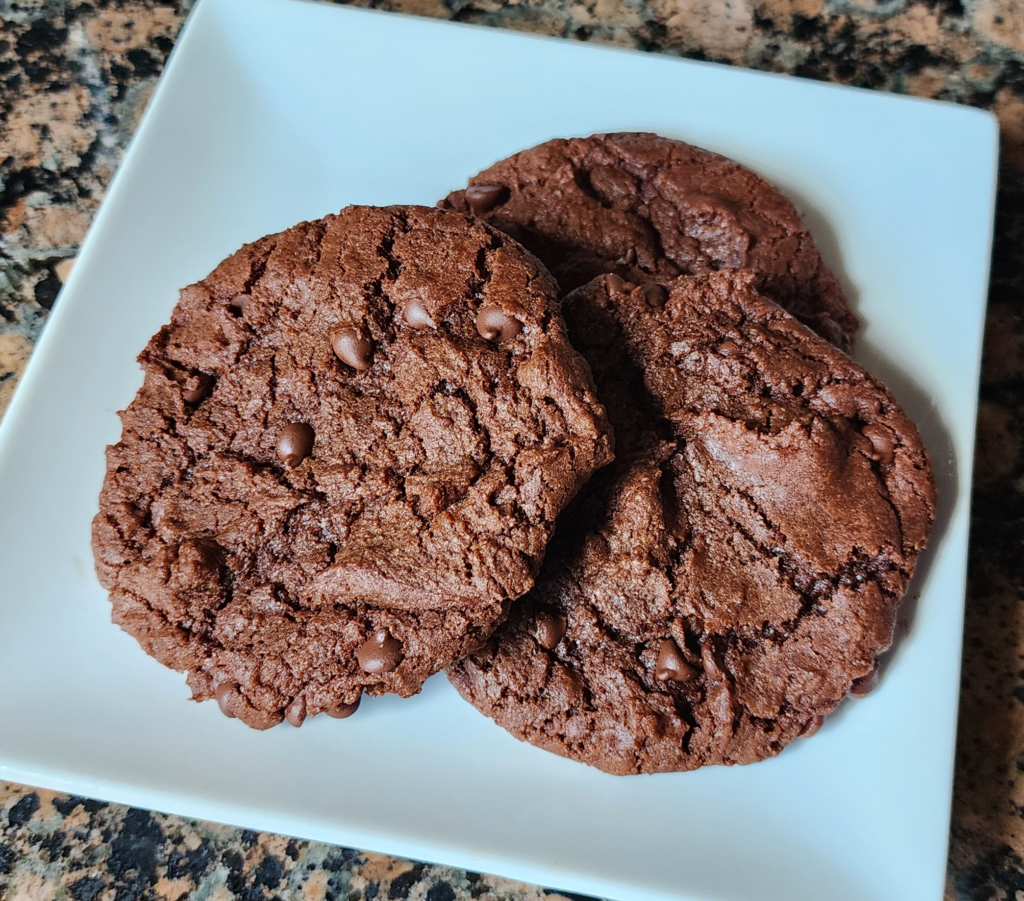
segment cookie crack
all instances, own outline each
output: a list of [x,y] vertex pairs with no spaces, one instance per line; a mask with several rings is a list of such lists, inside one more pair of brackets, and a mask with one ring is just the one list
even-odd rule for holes
[[258,286],[264,275],[270,258],[277,246],[277,240],[268,240],[264,253],[252,260],[249,273],[244,283],[243,291],[239,293],[251,293]]

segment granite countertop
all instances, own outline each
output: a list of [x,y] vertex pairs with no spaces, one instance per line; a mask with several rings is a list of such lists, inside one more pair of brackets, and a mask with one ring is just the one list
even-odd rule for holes
[[[1024,899],[1024,345],[1024,2],[1020,0],[391,0],[368,0],[383,9],[657,51],[969,104],[994,111],[1002,126],[1002,150],[996,236],[981,392],[955,794],[946,899]],[[190,4],[99,0],[0,0],[0,416],[5,408],[147,100]],[[559,897],[546,890],[473,873],[182,819],[0,782],[0,901],[127,901],[135,898],[207,901],[307,898],[311,901],[384,898],[438,901]]]

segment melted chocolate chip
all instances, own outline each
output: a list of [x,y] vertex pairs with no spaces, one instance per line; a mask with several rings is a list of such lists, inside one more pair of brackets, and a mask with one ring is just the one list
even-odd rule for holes
[[614,273],[606,276],[606,284],[610,292],[615,294],[628,293],[633,290],[635,286]]
[[821,727],[825,721],[825,717],[822,715],[815,715],[805,724],[798,737],[805,738],[814,735]]
[[232,709],[239,687],[238,683],[231,681],[226,681],[218,685],[214,690],[214,696],[223,714],[230,718],[235,718],[236,716]]
[[486,340],[498,343],[504,343],[516,337],[522,330],[521,323],[497,306],[488,304],[480,308],[477,318],[477,328],[480,335]]
[[328,716],[337,719],[344,719],[354,714],[360,706],[360,700],[358,697],[356,701],[350,704],[340,704],[332,708],[325,711]]
[[288,425],[282,430],[276,449],[278,458],[289,467],[294,468],[298,466],[311,454],[315,439],[314,430],[307,423],[296,422]]
[[420,298],[415,297],[406,305],[404,316],[405,322],[411,327],[418,330],[422,330],[435,328],[436,324],[430,316]]
[[567,621],[565,615],[540,611],[536,616],[536,637],[541,646],[548,650],[554,650],[564,636],[567,628]]
[[291,702],[285,710],[284,715],[287,722],[296,728],[301,727],[306,717],[306,706],[304,698],[300,695]]
[[372,340],[366,337],[357,329],[349,327],[337,332],[333,338],[332,347],[337,357],[343,362],[356,370],[363,371],[369,369],[372,363],[374,346]]
[[510,189],[503,185],[474,185],[465,189],[465,198],[473,214],[477,216],[482,216],[494,208],[507,200],[510,195]]
[[675,642],[670,638],[661,641],[655,669],[655,678],[659,681],[664,682],[668,681],[683,682],[688,681],[697,675],[697,670],[686,661]]
[[876,659],[872,667],[867,674],[853,681],[852,685],[847,694],[852,698],[860,698],[866,696],[877,686],[879,678],[879,661]]
[[890,465],[894,459],[894,444],[890,433],[882,426],[875,423],[869,423],[861,429],[862,434],[870,440],[872,447],[871,459],[883,465]]
[[655,283],[651,283],[643,286],[642,293],[649,304],[656,307],[662,307],[667,301],[669,297],[669,292],[663,285]]
[[371,674],[380,674],[390,672],[397,668],[403,657],[403,645],[386,631],[382,629],[378,631],[358,647],[357,658],[360,668],[365,672]]
[[181,397],[187,404],[198,404],[209,395],[215,382],[214,376],[202,372],[189,375],[181,384]]

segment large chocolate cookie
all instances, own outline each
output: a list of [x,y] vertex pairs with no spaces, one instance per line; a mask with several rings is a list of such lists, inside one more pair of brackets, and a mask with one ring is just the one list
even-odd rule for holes
[[474,213],[518,240],[541,259],[567,292],[608,271],[640,283],[729,268],[748,268],[761,273],[760,290],[840,348],[848,349],[859,323],[849,308],[841,285],[823,261],[805,225],[791,203],[764,179],[723,156],[651,134],[624,133],[550,141],[497,163],[471,179],[469,188],[451,193],[442,204],[448,208]]
[[596,475],[565,514],[534,590],[521,601],[484,648],[448,668],[450,678],[465,698],[519,738],[616,774],[686,770],[704,765],[752,762],[778,753],[793,739],[814,729],[851,689],[858,692],[892,639],[897,609],[935,516],[929,461],[916,431],[882,384],[753,289],[753,273],[728,271],[630,290],[617,276],[605,276],[567,297],[563,309],[575,344],[588,359],[617,436],[616,463]]
[[531,587],[558,514],[594,470],[611,459],[609,431],[586,364],[568,343],[552,280],[535,259],[504,235],[469,216],[425,208],[353,208],[249,244],[183,293],[169,323],[156,334],[140,356],[146,383],[122,416],[122,440],[108,450],[108,469],[92,534],[97,571],[112,600],[114,619],[162,663],[186,673],[196,699],[217,698],[224,710],[258,729],[324,711],[347,714],[363,692],[413,695],[426,678],[486,638],[513,599]]

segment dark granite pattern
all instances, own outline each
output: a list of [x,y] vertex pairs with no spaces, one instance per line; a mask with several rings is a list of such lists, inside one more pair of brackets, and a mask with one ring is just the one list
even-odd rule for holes
[[[981,396],[959,743],[947,900],[1024,899],[1024,303],[1024,0],[397,0],[369,0],[380,8],[671,53],[981,106],[995,111],[1002,125],[1003,145],[997,233]],[[0,412],[5,406],[174,41],[189,2],[85,0],[0,0]],[[201,823],[0,783],[0,901],[127,901],[132,898],[213,901],[305,898],[309,901],[531,899],[550,894],[542,889],[441,867],[424,866],[365,853]]]

